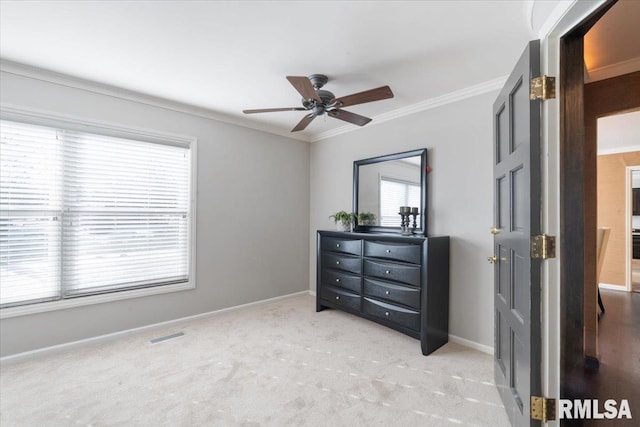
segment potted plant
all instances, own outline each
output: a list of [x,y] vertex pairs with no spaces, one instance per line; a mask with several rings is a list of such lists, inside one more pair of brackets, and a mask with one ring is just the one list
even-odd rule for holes
[[376,225],[376,214],[375,214],[371,212],[360,212],[358,215],[358,224],[368,226],[372,225]]
[[329,217],[331,219],[333,219],[336,225],[336,229],[339,231],[350,231],[352,223],[355,218],[355,214],[344,211],[339,211]]

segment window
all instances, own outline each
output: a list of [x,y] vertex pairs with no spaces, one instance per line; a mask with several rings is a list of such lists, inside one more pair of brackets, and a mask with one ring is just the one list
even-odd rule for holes
[[412,206],[419,207],[421,202],[420,189],[420,184],[401,180],[393,179],[385,177],[380,177],[380,204],[381,208],[380,219],[380,225],[386,227],[401,227],[401,218],[399,214],[399,206]]
[[0,126],[0,307],[6,307],[128,290],[189,282],[191,269],[191,148],[189,144],[170,141],[145,141],[2,120]]

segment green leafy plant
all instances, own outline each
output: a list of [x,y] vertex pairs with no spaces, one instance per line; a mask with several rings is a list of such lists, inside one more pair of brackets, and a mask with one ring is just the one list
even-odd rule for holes
[[339,211],[329,217],[331,219],[333,219],[336,224],[339,223],[346,227],[349,227],[352,223],[355,218],[355,214],[344,211]]
[[371,212],[360,212],[358,215],[358,224],[363,225],[374,225],[376,220],[376,214],[375,214]]
[[334,222],[341,222],[349,224],[355,217],[354,213],[350,213],[345,211],[339,211],[334,214],[329,217],[329,218],[334,220]]

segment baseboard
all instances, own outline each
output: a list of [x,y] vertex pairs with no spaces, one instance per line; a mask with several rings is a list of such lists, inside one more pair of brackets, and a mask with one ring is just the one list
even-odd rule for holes
[[626,286],[622,285],[611,284],[603,283],[599,283],[599,288],[604,289],[619,291],[623,291],[625,292],[627,291]]
[[494,348],[492,347],[477,343],[473,341],[469,340],[450,334],[449,337],[449,341],[471,348],[488,354],[493,355],[494,353]]
[[[61,352],[84,346],[91,343],[106,342],[131,335],[131,334],[154,329],[171,325],[175,325],[202,318],[269,303],[302,295],[307,295],[316,296],[316,292],[308,290],[285,295],[208,312],[167,321],[98,336],[30,351],[6,356],[0,358],[0,365],[22,362],[31,359]],[[450,341],[482,352],[493,355],[494,351],[493,347],[481,344],[453,335],[449,335]]]
[[162,327],[179,324],[194,320],[229,312],[269,303],[302,295],[309,295],[310,291],[306,290],[289,294],[244,304],[171,320],[144,326],[93,337],[38,349],[12,355],[5,356],[0,358],[0,366],[8,364],[21,362],[35,358],[57,353],[84,346],[91,343],[106,342],[128,336],[139,332],[151,330]]
[[[484,345],[450,334],[449,337],[449,341],[471,348],[485,353],[493,355],[494,351],[493,347]],[[309,294],[315,297],[317,292],[309,290]]]
[[[480,344],[473,341],[458,337],[458,336],[449,334],[449,341],[480,351],[489,354],[494,355],[494,349],[493,347]],[[315,297],[317,292],[309,290],[309,294]]]

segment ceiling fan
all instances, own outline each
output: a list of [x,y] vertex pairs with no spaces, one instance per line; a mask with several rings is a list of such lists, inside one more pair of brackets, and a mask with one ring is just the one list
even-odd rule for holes
[[324,114],[362,127],[373,119],[341,109],[344,107],[376,101],[390,98],[394,96],[389,86],[385,86],[337,98],[331,92],[321,89],[328,81],[328,76],[320,74],[313,74],[308,77],[304,76],[286,76],[287,79],[302,96],[302,107],[260,109],[242,110],[246,114],[287,111],[309,111],[310,113],[304,116],[300,122],[290,132],[296,132],[305,129],[311,122],[316,117]]

